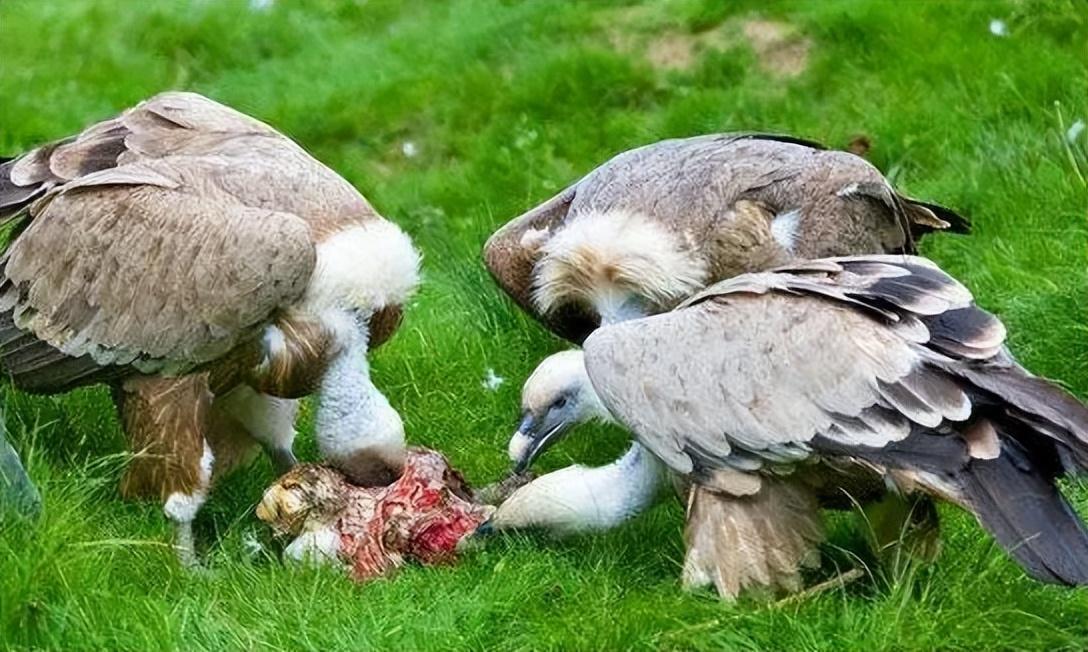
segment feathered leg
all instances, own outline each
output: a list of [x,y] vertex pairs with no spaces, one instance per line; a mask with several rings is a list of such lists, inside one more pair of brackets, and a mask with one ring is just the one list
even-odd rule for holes
[[[261,445],[269,456],[277,473],[284,474],[298,463],[293,451],[293,444],[296,434],[294,426],[299,406],[299,400],[285,399],[259,393],[248,386],[242,385],[215,399],[214,408],[225,419],[230,419]],[[213,443],[217,458],[219,457],[218,447]]]
[[824,538],[823,524],[816,498],[806,486],[783,479],[765,477],[756,480],[758,488],[746,495],[731,495],[695,484],[689,493],[685,537],[687,547],[682,576],[685,589],[713,585],[723,599],[731,600],[748,590],[796,592],[802,587],[801,569],[818,564],[819,556],[817,546]]
[[197,562],[192,533],[192,522],[205,501],[210,487],[214,455],[205,438],[212,397],[203,373],[171,379],[143,377],[126,380],[115,392],[115,398],[134,457],[121,483],[121,492],[126,498],[155,497],[164,501],[164,512],[176,527],[176,548],[179,561],[186,567],[195,567]]

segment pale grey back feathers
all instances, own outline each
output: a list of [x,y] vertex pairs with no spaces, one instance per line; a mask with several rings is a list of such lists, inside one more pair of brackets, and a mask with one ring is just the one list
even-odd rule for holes
[[[935,428],[944,422],[961,422],[972,416],[972,396],[977,388],[1002,396],[1009,392],[1003,384],[991,381],[988,388],[974,377],[1003,372],[1030,379],[1003,351],[1004,328],[996,318],[973,305],[970,292],[927,260],[904,256],[867,256],[811,261],[771,272],[745,275],[712,286],[670,313],[600,328],[585,341],[586,366],[593,385],[609,410],[635,433],[639,440],[679,473],[724,467],[754,470],[766,464],[788,463],[810,457],[821,440],[838,450],[861,447],[878,448],[906,438],[915,427]],[[1086,426],[1084,407],[1062,422],[1039,414],[1033,418],[1049,424],[1063,443],[1078,442],[1075,426]],[[1045,413],[1045,406],[1029,404],[1028,410]]]

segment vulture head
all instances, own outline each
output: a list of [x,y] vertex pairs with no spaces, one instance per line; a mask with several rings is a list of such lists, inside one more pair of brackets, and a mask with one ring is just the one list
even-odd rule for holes
[[567,350],[552,355],[544,359],[529,377],[522,390],[522,414],[520,423],[508,446],[508,453],[517,473],[523,473],[539,455],[556,442],[572,427],[595,419],[609,421],[611,417],[594,390],[585,369],[582,350]]

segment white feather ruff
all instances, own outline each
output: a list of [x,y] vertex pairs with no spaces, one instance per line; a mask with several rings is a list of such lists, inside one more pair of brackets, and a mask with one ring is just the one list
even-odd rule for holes
[[318,244],[316,267],[302,302],[303,309],[312,314],[319,314],[330,308],[348,308],[371,312],[386,306],[404,304],[420,283],[420,255],[413,245],[408,235],[393,223],[383,220],[374,221],[347,229]]
[[670,308],[678,301],[704,286],[708,274],[706,261],[677,239],[676,235],[646,216],[633,212],[614,210],[579,216],[542,245],[543,255],[534,268],[534,302],[542,312],[547,313],[568,302],[582,302],[595,307],[614,304],[618,295],[633,295],[658,308]]

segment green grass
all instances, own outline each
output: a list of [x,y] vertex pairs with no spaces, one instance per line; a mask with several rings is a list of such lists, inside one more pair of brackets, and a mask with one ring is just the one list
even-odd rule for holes
[[[374,356],[377,381],[404,415],[410,440],[442,449],[478,484],[497,478],[506,468],[504,446],[514,424],[519,384],[542,355],[562,346],[504,300],[479,263],[478,250],[490,231],[618,151],[666,137],[730,130],[782,130],[843,147],[857,133],[872,138],[870,158],[910,194],[953,206],[975,220],[973,236],[929,239],[924,248],[1010,325],[1012,349],[1030,367],[1088,396],[1087,133],[1067,147],[1064,132],[1075,119],[1088,120],[1088,12],[1083,2],[785,2],[677,0],[640,6],[619,3],[338,1],[279,2],[265,12],[228,0],[153,2],[6,0],[0,3],[0,152],[12,153],[70,133],[165,88],[195,89],[263,119],[287,133],[359,187],[381,212],[405,227],[425,253],[425,283],[398,337]],[[178,570],[164,544],[169,534],[158,505],[121,502],[115,488],[125,459],[118,425],[105,391],[94,388],[59,398],[7,395],[11,436],[44,492],[45,516],[36,526],[0,524],[0,647],[66,649],[791,649],[1085,649],[1088,645],[1088,593],[1035,584],[1001,554],[968,516],[947,509],[945,550],[937,564],[786,606],[722,604],[708,594],[686,594],[679,587],[681,512],[670,500],[611,534],[557,542],[534,536],[502,537],[452,568],[408,568],[391,580],[356,587],[333,572],[283,568],[270,553],[250,554],[247,539],[268,540],[251,509],[273,475],[264,460],[219,486],[197,524],[212,576],[196,578]],[[770,77],[740,31],[742,22],[759,17],[788,23],[812,43],[805,72],[794,78]],[[603,462],[623,448],[622,434],[599,428],[560,446],[544,463]],[[664,70],[647,60],[665,38],[694,43],[685,66]],[[836,526],[833,544],[858,552],[857,536]],[[489,367],[508,380],[496,393],[481,386]],[[314,457],[308,421],[298,447],[303,457]],[[1008,22],[1007,38],[988,32],[992,17]],[[1088,491],[1072,487],[1082,512],[1088,511]],[[417,157],[401,154],[406,140],[418,146]]]

